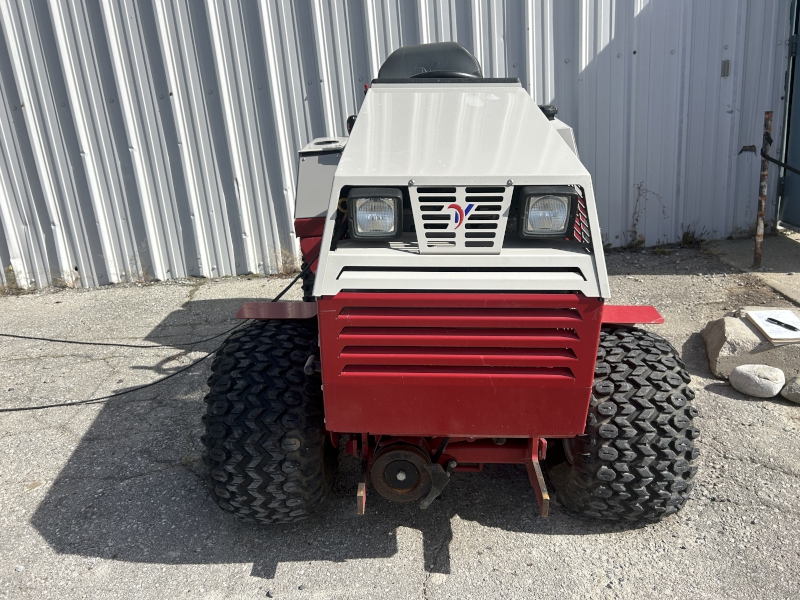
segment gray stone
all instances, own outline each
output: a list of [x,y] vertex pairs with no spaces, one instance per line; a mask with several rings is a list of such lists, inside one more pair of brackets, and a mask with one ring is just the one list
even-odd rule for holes
[[796,403],[800,404],[800,377],[796,376],[790,379],[782,390],[781,395],[786,399]]
[[780,369],[789,377],[800,375],[800,344],[773,345],[746,317],[746,310],[764,310],[770,307],[745,307],[734,316],[729,316],[709,322],[702,332],[708,353],[710,370],[718,377],[728,377],[732,370],[738,366],[749,364],[765,364]]
[[772,398],[778,394],[786,381],[784,373],[780,369],[766,365],[741,365],[731,371],[729,378],[731,385],[741,393],[760,398]]
[[709,365],[712,372],[717,376],[726,377],[733,368],[739,365],[728,365],[726,359],[746,355],[762,343],[758,334],[753,331],[743,319],[731,317],[725,317],[709,323],[702,332],[702,336],[705,342],[709,358]]

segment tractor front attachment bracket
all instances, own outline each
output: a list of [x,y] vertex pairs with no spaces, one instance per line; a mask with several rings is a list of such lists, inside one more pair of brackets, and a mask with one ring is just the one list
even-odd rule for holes
[[365,513],[367,487],[369,464],[369,434],[363,433],[361,441],[361,471],[357,491],[357,514],[363,516]]
[[528,447],[525,462],[530,482],[534,490],[541,517],[548,517],[549,513],[549,496],[540,464],[540,460],[544,460],[546,456],[547,442],[544,438],[533,438],[528,440]]
[[[359,516],[365,513],[367,486],[370,480],[381,495],[391,500],[403,502],[418,500],[420,509],[427,509],[450,482],[452,472],[476,472],[482,469],[483,464],[525,464],[536,498],[540,516],[547,517],[549,513],[549,497],[540,462],[546,459],[547,441],[543,438],[503,438],[471,440],[467,438],[443,438],[437,446],[444,452],[430,451],[430,445],[422,438],[394,438],[387,436],[374,440],[370,434],[362,433],[351,438],[347,445],[347,452],[361,459],[360,476],[357,491],[357,509]],[[392,484],[386,479],[387,475],[398,480]],[[414,495],[416,489],[421,495]]]
[[449,460],[445,470],[439,463],[430,463],[425,465],[425,469],[431,474],[431,488],[427,496],[420,501],[420,509],[427,509],[434,500],[440,495],[444,488],[450,482],[450,477],[457,464],[456,460]]

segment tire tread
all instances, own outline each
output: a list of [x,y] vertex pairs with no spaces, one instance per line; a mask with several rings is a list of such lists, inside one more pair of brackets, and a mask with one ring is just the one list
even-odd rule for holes
[[205,399],[207,410],[203,418],[205,427],[203,460],[206,468],[205,479],[212,498],[221,508],[241,520],[265,523],[285,523],[303,519],[326,503],[331,494],[337,456],[324,427],[322,395],[319,376],[306,376],[303,369],[307,356],[318,353],[316,328],[303,322],[287,321],[257,321],[231,335],[216,354],[208,381],[209,391]]
[[685,503],[692,489],[696,470],[694,462],[699,452],[693,445],[700,432],[692,423],[697,411],[691,402],[695,395],[689,387],[690,377],[674,348],[660,336],[637,328],[608,328],[601,331],[595,374],[585,433],[572,442],[572,465],[566,461],[549,465],[550,478],[562,504],[572,511],[599,519],[632,521],[657,520],[678,511]]

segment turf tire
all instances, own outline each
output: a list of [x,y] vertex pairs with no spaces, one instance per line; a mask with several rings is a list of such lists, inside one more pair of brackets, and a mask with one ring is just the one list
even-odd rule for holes
[[337,460],[337,452],[325,430],[320,379],[318,375],[307,376],[303,369],[309,355],[319,355],[316,328],[304,322],[288,321],[257,321],[231,335],[214,357],[206,402],[204,445],[205,478],[213,500],[224,510],[244,521],[264,523],[283,523],[301,520],[321,507],[330,497]]
[[700,431],[692,424],[697,411],[691,402],[695,395],[689,387],[690,377],[676,351],[667,341],[655,334],[635,328],[610,328],[601,330],[594,380],[585,433],[565,444],[565,451],[555,452],[548,466],[548,474],[561,504],[570,510],[594,518],[625,521],[656,520],[676,512],[684,505],[691,490],[697,468],[694,463],[699,452],[693,444]]

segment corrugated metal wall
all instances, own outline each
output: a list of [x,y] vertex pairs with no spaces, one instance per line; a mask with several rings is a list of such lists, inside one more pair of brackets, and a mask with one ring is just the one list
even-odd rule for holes
[[[783,120],[783,80],[787,62],[790,0],[597,0],[122,0],[0,0],[0,260],[3,284],[12,276],[20,287],[60,284],[89,286],[139,279],[277,272],[291,264],[297,248],[292,229],[297,150],[314,137],[343,135],[347,116],[358,112],[365,84],[373,78],[386,55],[401,45],[457,39],[478,57],[487,76],[518,76],[537,102],[558,104],[561,118],[575,127],[581,156],[594,178],[605,241],[613,244],[674,242],[687,232],[718,239],[753,227],[759,164],[754,154],[736,155],[740,146],[759,142],[764,109],[775,110],[776,140]],[[731,60],[730,77],[721,77],[722,60]]]

